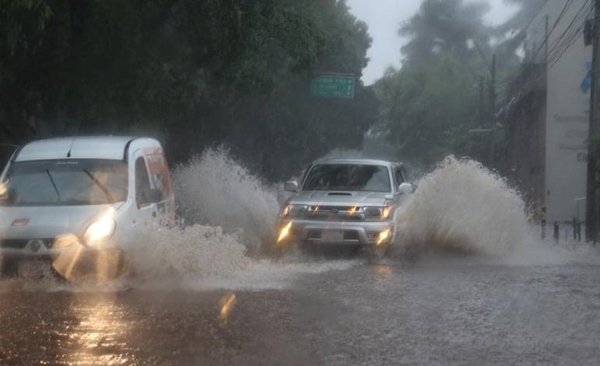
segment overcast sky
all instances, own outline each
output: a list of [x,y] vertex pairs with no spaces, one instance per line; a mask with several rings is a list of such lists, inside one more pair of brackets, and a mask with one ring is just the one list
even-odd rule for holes
[[[391,65],[399,68],[401,58],[400,49],[405,41],[397,35],[401,22],[409,19],[419,8],[422,0],[346,0],[352,12],[358,19],[365,21],[368,25],[373,42],[368,54],[370,61],[368,66],[363,72],[363,80],[367,86],[382,76],[387,67]],[[492,7],[492,11],[488,14],[487,21],[491,24],[496,24],[502,22],[515,12],[517,8],[504,5],[503,0],[488,0]]]

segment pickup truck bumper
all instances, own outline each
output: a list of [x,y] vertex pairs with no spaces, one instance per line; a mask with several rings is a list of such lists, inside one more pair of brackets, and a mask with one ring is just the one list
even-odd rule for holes
[[388,244],[393,240],[394,234],[394,226],[392,221],[377,221],[373,222],[367,221],[356,222],[307,220],[297,219],[282,219],[279,223],[279,243],[294,242],[306,242],[318,244],[347,245],[354,245],[375,246]]

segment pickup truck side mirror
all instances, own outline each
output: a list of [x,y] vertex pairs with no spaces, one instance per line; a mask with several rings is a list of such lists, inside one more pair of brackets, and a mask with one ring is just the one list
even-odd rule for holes
[[297,181],[286,181],[284,187],[285,191],[292,192],[297,192],[299,189],[299,185]]
[[401,194],[409,194],[413,192],[413,185],[409,183],[403,182],[405,183],[401,183],[398,188],[398,192]]

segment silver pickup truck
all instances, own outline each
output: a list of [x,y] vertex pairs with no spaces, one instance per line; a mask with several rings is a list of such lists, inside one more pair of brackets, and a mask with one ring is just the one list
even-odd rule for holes
[[394,219],[400,204],[413,190],[413,185],[407,182],[404,164],[380,160],[358,159],[331,159],[314,162],[304,173],[300,182],[292,181],[285,182],[285,190],[294,193],[280,211],[278,245],[294,242],[306,247],[312,244],[353,245],[376,247],[387,245],[393,241],[396,234],[394,227]]

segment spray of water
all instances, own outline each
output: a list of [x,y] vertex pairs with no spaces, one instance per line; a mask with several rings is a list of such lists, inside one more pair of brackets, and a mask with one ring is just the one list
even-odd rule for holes
[[257,260],[252,252],[258,249],[267,249],[273,245],[278,211],[277,190],[267,185],[232,159],[225,148],[206,149],[203,154],[176,168],[174,172],[174,181],[180,209],[189,225],[182,229],[157,229],[139,232],[135,241],[127,246],[126,250],[130,259],[131,285],[147,287],[181,286],[193,289],[227,288],[232,289],[248,288],[253,289],[285,287],[290,279],[301,273],[313,273],[346,268],[354,263],[349,261],[332,263],[298,262],[298,258],[292,256],[286,260],[273,261],[269,259]]
[[250,250],[255,250],[272,243],[275,235],[275,226],[279,207],[276,193],[265,185],[262,181],[232,159],[225,148],[207,149],[201,156],[193,158],[188,163],[175,168],[174,177],[176,194],[179,199],[178,204],[186,220],[196,224],[215,226],[221,226],[225,232],[238,232],[238,239],[244,243]]
[[[226,150],[221,148],[208,150],[175,170],[174,177],[180,207],[188,220],[195,223],[182,229],[156,228],[138,233],[136,240],[125,247],[129,260],[130,276],[123,280],[126,286],[159,287],[183,286],[192,289],[210,289],[214,288],[245,289],[284,288],[297,275],[347,269],[359,262],[353,261],[317,262],[295,258],[287,261],[255,260],[248,256],[249,251],[273,237],[278,206],[275,192],[229,157]],[[442,162],[436,170],[422,178],[414,195],[402,208],[396,222],[397,240],[394,246],[402,254],[408,249],[417,248],[422,251],[439,248],[495,255],[509,255],[507,264],[521,265],[543,263],[560,263],[567,257],[547,250],[547,244],[532,239],[526,220],[524,203],[517,192],[509,187],[505,181],[476,162],[449,157]],[[36,281],[0,281],[0,292],[16,288],[37,290],[41,287],[51,291],[66,289],[65,285],[50,279],[48,283]]]
[[510,188],[503,179],[488,170],[479,163],[471,160],[459,160],[453,157],[447,157],[436,170],[422,178],[418,183],[418,188],[409,202],[404,205],[397,221],[397,248],[426,250],[434,248],[449,249],[457,249],[463,251],[495,255],[509,253],[523,244],[527,234],[527,227],[524,202],[516,191]]
[[140,232],[136,241],[126,248],[130,261],[130,274],[125,281],[128,286],[147,289],[180,288],[195,290],[229,289],[234,290],[249,289],[253,290],[286,288],[295,277],[304,274],[316,274],[328,271],[346,269],[357,263],[353,261],[315,262],[273,261],[269,259],[256,260],[247,256],[247,247],[240,242],[237,234],[227,234],[219,227],[195,225],[181,230],[177,229]]
[[181,229],[160,229],[140,231],[133,242],[129,243],[125,248],[130,260],[129,264],[134,278],[140,279],[145,281],[163,278],[180,278],[190,276],[198,278],[205,278],[209,277],[218,278],[225,277],[248,268],[251,261],[246,255],[247,248],[241,244],[236,233],[230,234],[223,233],[221,227],[194,225]]

